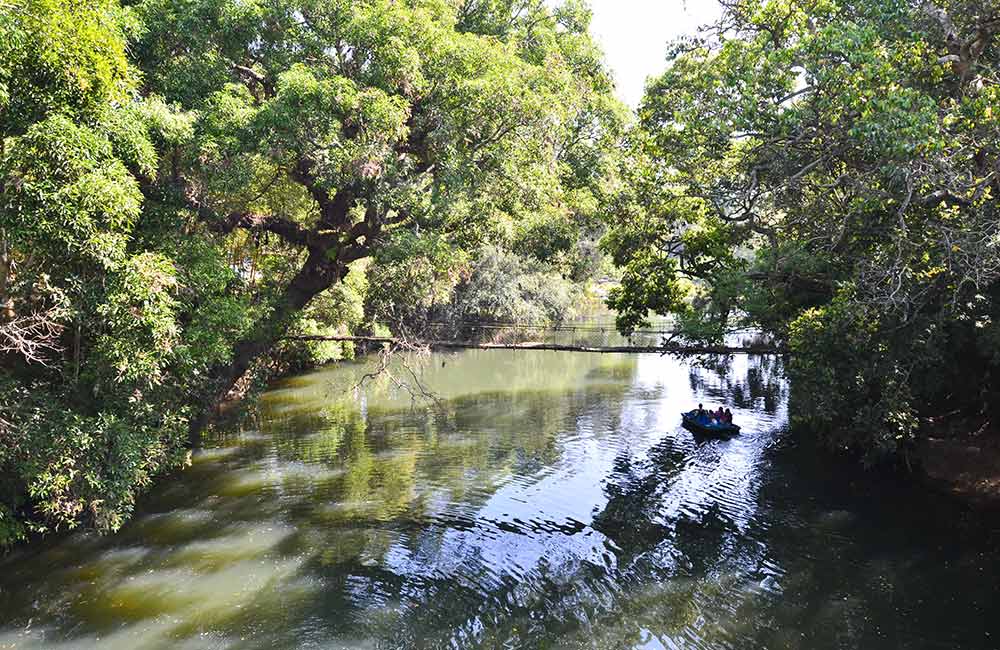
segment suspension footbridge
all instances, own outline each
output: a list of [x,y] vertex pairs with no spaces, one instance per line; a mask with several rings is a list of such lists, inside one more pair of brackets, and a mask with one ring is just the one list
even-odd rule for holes
[[626,338],[619,334],[613,324],[601,323],[545,324],[517,323],[479,323],[449,322],[445,323],[429,323],[411,335],[383,336],[323,335],[307,336],[288,336],[285,340],[348,342],[370,345],[389,345],[406,348],[563,351],[604,354],[625,353],[692,355],[732,355],[736,354],[759,355],[787,354],[786,350],[748,330],[736,330],[727,335],[724,344],[708,344],[685,341],[676,331],[665,329],[639,329]]

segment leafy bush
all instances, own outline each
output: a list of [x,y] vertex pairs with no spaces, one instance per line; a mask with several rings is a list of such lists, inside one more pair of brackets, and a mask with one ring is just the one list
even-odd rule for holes
[[446,309],[447,319],[460,322],[525,322],[538,323],[557,322],[574,316],[574,305],[580,296],[580,288],[573,282],[564,278],[550,265],[540,261],[523,257],[495,246],[487,245],[478,250],[467,278],[456,289],[454,298]]
[[407,231],[396,233],[380,250],[368,268],[367,287],[364,310],[369,321],[387,324],[393,328],[417,326],[436,318],[453,299],[455,288],[468,272],[468,254],[452,246],[447,238],[436,234],[422,234]]
[[29,534],[88,525],[102,531],[116,530],[129,517],[137,497],[159,474],[184,465],[188,418],[203,395],[205,373],[215,360],[230,354],[231,343],[219,340],[243,328],[249,303],[227,296],[234,275],[222,256],[207,246],[204,231],[181,228],[177,209],[148,210],[139,175],[155,174],[159,161],[151,137],[155,123],[133,95],[135,76],[125,57],[125,31],[133,26],[129,14],[114,2],[74,3],[51,0],[31,0],[0,18],[0,139],[0,362],[0,546]]
[[805,425],[831,447],[862,454],[866,462],[873,463],[907,450],[915,438],[918,423],[910,383],[912,368],[898,351],[890,351],[878,314],[839,299],[826,307],[807,310],[790,325],[789,344],[792,353],[787,368],[792,387],[791,401],[796,420]]

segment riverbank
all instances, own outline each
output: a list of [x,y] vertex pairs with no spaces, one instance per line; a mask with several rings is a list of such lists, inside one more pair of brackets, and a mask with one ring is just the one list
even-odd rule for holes
[[955,437],[933,436],[926,438],[919,443],[915,454],[923,480],[935,489],[943,491],[979,507],[1000,509],[1000,436],[991,431],[984,431],[977,434]]

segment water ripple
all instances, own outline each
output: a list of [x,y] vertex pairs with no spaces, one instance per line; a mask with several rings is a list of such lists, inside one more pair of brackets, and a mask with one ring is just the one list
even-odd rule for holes
[[[138,517],[116,537],[76,535],[34,553],[22,552],[0,562],[0,645],[34,648],[514,648],[800,648],[991,647],[985,636],[997,619],[1000,534],[950,515],[920,519],[847,486],[868,485],[785,441],[787,388],[774,361],[746,357],[699,365],[668,358],[472,351],[410,360],[441,403],[417,406],[377,382],[364,391],[346,392],[366,365],[343,365],[295,380],[265,397],[258,430],[219,436],[215,448],[199,453],[191,470],[164,484],[141,505]],[[679,426],[678,413],[699,402],[732,408],[744,434],[729,440],[699,440]],[[943,615],[952,623],[947,629],[930,622]]]

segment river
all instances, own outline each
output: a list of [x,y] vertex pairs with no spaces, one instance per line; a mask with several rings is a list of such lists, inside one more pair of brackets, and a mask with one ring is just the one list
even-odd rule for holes
[[[1000,648],[1000,524],[901,480],[864,473],[788,437],[787,386],[774,359],[742,356],[711,368],[668,357],[473,350],[392,361],[390,374],[359,382],[379,360],[336,365],[284,381],[263,397],[257,417],[209,442],[188,470],[161,482],[141,501],[135,518],[113,537],[80,532],[37,548],[22,549],[0,561],[0,648],[387,648]],[[680,426],[679,412],[699,402],[731,407],[744,434],[730,440],[697,440]]]

